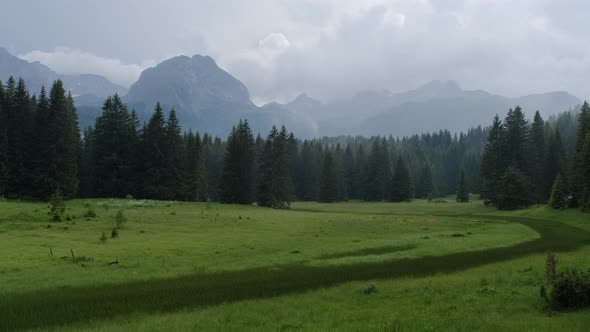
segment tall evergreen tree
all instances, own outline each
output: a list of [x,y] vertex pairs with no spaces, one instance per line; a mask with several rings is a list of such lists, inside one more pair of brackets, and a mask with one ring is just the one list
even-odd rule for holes
[[549,206],[555,209],[564,209],[568,207],[568,197],[567,186],[562,176],[558,174],[553,184],[551,194],[549,201]]
[[495,205],[497,198],[497,194],[496,190],[506,167],[505,146],[506,135],[504,126],[497,115],[494,118],[493,123],[489,130],[487,143],[486,143],[482,157],[481,164],[482,189],[481,193],[481,197]]
[[259,165],[258,176],[259,180],[258,189],[258,205],[268,207],[285,209],[290,207],[290,203],[293,196],[291,153],[289,142],[289,134],[284,125],[279,132],[274,125],[266,141]]
[[498,190],[496,206],[502,210],[510,210],[528,207],[534,203],[530,195],[524,194],[530,189],[530,184],[528,184],[528,179],[517,167],[509,166],[502,176],[498,185]]
[[143,156],[142,163],[144,167],[144,172],[143,187],[139,196],[155,199],[164,199],[166,190],[164,182],[162,180],[166,173],[167,167],[166,148],[167,144],[166,131],[166,124],[163,109],[158,102],[153,113],[144,131],[143,148]]
[[432,176],[432,172],[430,164],[427,162],[425,162],[421,169],[417,178],[416,177],[415,194],[416,198],[423,198],[432,197],[435,193]]
[[138,145],[136,124],[118,94],[107,98],[103,105],[103,113],[97,118],[94,130],[86,133],[94,136],[85,139],[85,144],[91,144],[94,151],[94,176],[95,182],[93,186],[94,194],[103,197],[123,197],[134,192],[133,179],[136,171],[134,158]]
[[184,145],[181,134],[181,128],[174,109],[172,109],[169,114],[165,128],[165,143],[164,152],[166,163],[163,180],[164,184],[164,198],[173,200],[182,198],[184,190],[182,183],[185,176],[184,172],[183,164],[185,156],[184,153]]
[[5,96],[3,83],[0,80],[0,196],[4,197],[3,196],[7,194],[8,171],[7,148],[8,141],[7,140],[7,118],[5,102]]
[[373,141],[371,153],[368,159],[366,168],[365,199],[369,201],[380,201],[385,200],[389,197],[390,187],[391,172],[389,156],[387,149],[386,141],[378,138]]
[[[561,174],[565,174],[566,168],[566,160],[565,153],[559,129],[558,128],[550,131],[548,140],[546,158],[544,162],[544,170],[543,179],[554,179]],[[549,194],[551,193],[552,189],[550,181],[545,181],[546,187],[544,188],[545,198],[549,198]],[[561,177],[567,185],[567,179],[562,175]]]
[[545,180],[544,176],[546,172],[545,169],[546,151],[545,132],[545,123],[538,111],[536,111],[530,131],[531,144],[530,145],[530,177],[537,180],[532,183],[532,195],[536,202],[541,203],[546,202],[547,196],[546,188],[551,181],[551,179]]
[[408,169],[402,157],[400,155],[397,161],[391,186],[391,190],[390,201],[397,202],[410,201],[413,196],[412,184],[410,174]]
[[234,127],[227,141],[223,170],[220,187],[220,198],[221,202],[233,204],[252,204],[255,200],[255,187],[254,178],[255,152],[254,139],[251,130],[247,121],[240,121],[237,127]]
[[460,175],[460,176],[457,193],[456,197],[456,201],[460,203],[465,203],[469,202],[469,192],[464,170],[462,168]]
[[325,203],[331,203],[337,201],[339,198],[338,177],[336,168],[334,158],[331,151],[326,150],[324,155],[324,159],[322,165],[322,170],[320,180],[319,197],[319,201]]
[[585,156],[586,140],[587,135],[590,134],[590,105],[585,101],[581,108],[580,112],[578,116],[576,132],[576,139],[574,156],[573,167],[574,200],[580,207],[584,208],[590,197],[590,179],[586,175],[587,171],[590,166],[587,156]]
[[80,132],[78,124],[78,119],[73,99],[70,94],[66,95],[62,80],[58,80],[54,82],[50,92],[48,120],[46,125],[47,129],[50,134],[46,153],[47,157],[45,171],[43,175],[47,179],[46,187],[40,189],[43,198],[47,198],[54,192],[59,190],[64,197],[74,197],[78,192],[79,178],[78,169],[81,146]]

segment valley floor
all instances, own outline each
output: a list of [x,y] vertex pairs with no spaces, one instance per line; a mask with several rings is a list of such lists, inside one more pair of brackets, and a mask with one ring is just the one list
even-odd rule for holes
[[[544,258],[547,251],[557,251],[560,269],[568,267],[590,269],[590,217],[576,211],[556,211],[540,207],[512,212],[500,212],[476,202],[461,204],[450,202],[375,203],[353,202],[330,204],[298,202],[288,211],[207,203],[165,202],[136,200],[95,199],[67,201],[68,222],[50,223],[46,204],[9,201],[0,204],[0,330],[137,331],[197,330],[364,331],[474,331],[586,331],[590,325],[590,310],[559,313],[546,313],[538,289],[544,282]],[[122,211],[128,221],[120,227],[118,237],[110,238],[117,211]]]

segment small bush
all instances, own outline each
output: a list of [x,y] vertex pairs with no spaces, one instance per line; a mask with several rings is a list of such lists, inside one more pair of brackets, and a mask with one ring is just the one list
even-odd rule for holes
[[363,293],[366,295],[371,295],[369,294],[376,293],[377,291],[377,287],[375,285],[371,285],[364,289],[363,288]]
[[100,238],[98,239],[103,243],[105,243],[108,239],[108,238],[105,233],[106,232],[102,232],[102,234]]
[[114,227],[112,230],[111,234],[111,238],[116,238],[120,235],[119,234],[117,227]]
[[132,195],[128,194],[124,197],[128,200],[133,200],[134,198]]
[[97,218],[97,214],[96,213],[92,208],[88,208],[85,212],[83,216],[84,218],[88,219],[92,219]]
[[115,216],[115,220],[116,226],[117,228],[121,228],[127,221],[127,219],[124,214],[122,210],[119,210]]
[[557,260],[552,253],[548,253],[546,259],[546,270],[547,284],[540,287],[540,295],[546,302],[549,308],[555,310],[566,310],[577,309],[586,307],[590,307],[590,270],[585,272],[572,269],[568,269],[560,272],[556,271]]
[[51,196],[49,203],[49,212],[48,212],[54,222],[59,222],[63,221],[63,217],[66,209],[65,203],[61,192],[58,188]]

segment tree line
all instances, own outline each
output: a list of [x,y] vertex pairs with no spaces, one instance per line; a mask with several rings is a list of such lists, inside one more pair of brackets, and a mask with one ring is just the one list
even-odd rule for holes
[[[328,137],[301,141],[285,128],[274,127],[265,137],[255,136],[246,120],[239,121],[226,140],[193,131],[183,132],[175,111],[165,112],[158,102],[148,122],[142,124],[134,110],[129,110],[119,96],[108,97],[103,104],[102,113],[81,135],[73,99],[59,80],[54,83],[48,97],[44,88],[38,97],[30,95],[23,81],[10,78],[5,85],[0,82],[0,195],[5,197],[46,199],[57,190],[66,197],[129,197],[167,200],[210,201],[237,204],[254,204],[276,208],[288,208],[293,200],[332,202],[349,200],[384,201],[408,201],[414,198],[433,198],[456,194],[459,202],[469,201],[469,193],[478,194],[499,208],[516,208],[549,201],[567,200],[568,206],[588,207],[590,192],[588,168],[590,119],[588,104],[584,104],[579,112],[566,112],[545,122],[537,112],[530,125],[519,107],[509,111],[505,119],[495,118],[490,127],[469,129],[466,133],[452,134],[446,130],[407,137]],[[550,196],[553,186],[562,194],[555,199]]]
[[[513,209],[526,207],[535,204],[544,204],[548,202],[554,208],[579,207],[586,210],[590,207],[590,107],[585,101],[576,116],[572,116],[572,112],[566,112],[546,123],[537,111],[530,124],[519,106],[510,110],[502,121],[497,115],[489,129],[488,138],[481,160],[482,196],[487,204],[492,204],[501,209]],[[566,132],[566,142],[562,138],[562,129]]]

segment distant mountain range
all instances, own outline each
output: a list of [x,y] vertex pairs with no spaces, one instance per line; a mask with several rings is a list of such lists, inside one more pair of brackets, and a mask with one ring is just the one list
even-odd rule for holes
[[0,78],[4,83],[11,75],[17,79],[21,77],[25,80],[30,91],[37,94],[44,85],[48,90],[55,79],[61,79],[64,83],[65,87],[77,98],[89,99],[98,98],[103,98],[116,93],[124,95],[128,92],[126,88],[111,82],[103,76],[91,74],[73,75],[60,75],[52,70],[48,67],[38,62],[29,62],[12,55],[5,49],[0,47]]
[[82,127],[89,125],[100,113],[100,106],[106,96],[119,93],[131,108],[135,109],[143,120],[147,120],[158,100],[166,109],[175,108],[183,127],[225,137],[238,119],[248,119],[255,133],[268,131],[272,125],[285,125],[299,137],[316,137],[322,135],[386,135],[403,136],[428,131],[444,129],[459,131],[478,125],[488,125],[495,114],[504,115],[509,108],[519,105],[531,116],[537,109],[546,116],[576,107],[582,102],[576,97],[566,92],[553,92],[510,98],[492,94],[479,90],[463,90],[455,81],[434,81],[412,90],[396,93],[386,90],[364,91],[348,98],[327,102],[323,102],[302,94],[289,103],[283,104],[272,102],[258,108],[252,101],[247,87],[241,82],[218,66],[211,57],[198,55],[174,57],[144,71],[136,82],[128,90],[99,75],[60,75],[38,62],[28,62],[11,55],[4,49],[0,48],[0,78],[4,81],[10,76],[23,77],[32,91],[37,93],[43,85],[48,86],[56,79],[60,78],[76,98]]

